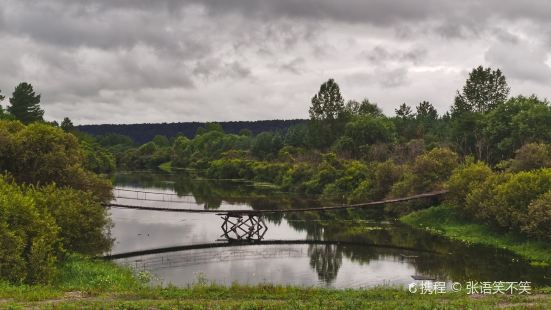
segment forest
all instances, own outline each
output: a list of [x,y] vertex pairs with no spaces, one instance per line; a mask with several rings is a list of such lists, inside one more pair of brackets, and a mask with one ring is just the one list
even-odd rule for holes
[[[90,125],[82,125],[76,126],[76,130],[95,136],[110,134],[118,134],[128,136],[136,143],[142,144],[150,141],[157,135],[164,136],[171,138],[180,135],[193,138],[200,127],[203,127],[207,124],[203,122],[178,122],[180,123],[140,124],[112,124]],[[270,120],[248,121],[240,121],[218,122],[226,133],[238,134],[242,131],[249,131],[255,135],[265,131],[285,131],[291,126],[306,122],[304,120],[296,119],[298,120]]]
[[[111,240],[104,233],[110,224],[102,203],[111,200],[111,183],[101,175],[127,170],[165,169],[184,173],[193,172],[203,177],[217,179],[243,179],[270,184],[284,191],[343,203],[364,202],[444,189],[450,190],[447,200],[465,218],[500,231],[516,232],[533,239],[551,241],[551,107],[548,101],[533,95],[510,96],[506,78],[499,69],[479,67],[473,69],[456,95],[449,111],[441,116],[430,102],[423,101],[413,106],[402,104],[396,108],[394,116],[384,115],[377,104],[367,99],[345,101],[337,82],[331,79],[322,84],[311,100],[309,120],[225,124],[209,123],[198,126],[193,136],[185,132],[155,136],[144,142],[146,126],[135,132],[143,138],[121,134],[117,127],[75,127],[68,117],[60,123],[44,121],[39,96],[28,83],[19,83],[9,100],[10,105],[5,109],[0,106],[0,212],[0,238],[6,247],[0,258],[0,278],[16,283],[49,283],[54,278],[58,264],[74,253],[97,254],[109,248]],[[422,207],[423,201],[392,206],[388,211],[403,214]],[[158,132],[164,132],[170,124],[162,124]],[[271,130],[258,132],[263,127]]]

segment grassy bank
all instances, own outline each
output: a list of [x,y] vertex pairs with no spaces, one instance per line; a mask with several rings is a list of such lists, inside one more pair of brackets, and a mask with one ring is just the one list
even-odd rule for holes
[[551,264],[551,243],[530,240],[520,234],[498,232],[485,225],[476,223],[462,218],[452,206],[445,204],[439,206],[411,213],[401,218],[401,221],[412,226],[425,229],[437,234],[468,243],[481,244],[493,246],[509,250],[532,261],[533,264]]
[[470,296],[464,292],[433,295],[412,294],[403,289],[384,287],[366,289],[342,290],[266,285],[251,286],[235,285],[227,287],[202,282],[187,288],[168,287],[164,288],[147,286],[148,275],[141,274],[135,275],[131,270],[119,267],[111,263],[78,257],[72,257],[61,269],[57,282],[49,286],[29,286],[0,283],[0,308],[49,308],[62,309],[101,308],[125,309],[224,308],[254,309],[258,308],[297,309],[314,309],[327,308],[356,309],[360,308],[381,309],[433,309],[437,308],[456,309],[474,308],[481,309],[490,309],[501,306],[523,308],[527,306],[543,309],[551,305],[550,289],[540,289],[532,295],[498,295]]

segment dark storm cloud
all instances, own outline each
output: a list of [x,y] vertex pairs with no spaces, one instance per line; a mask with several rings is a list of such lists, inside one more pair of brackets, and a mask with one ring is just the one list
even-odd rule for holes
[[[480,64],[501,67],[509,78],[535,93],[551,80],[549,51],[551,46],[551,24],[548,20],[551,2],[535,0],[518,1],[508,0],[425,0],[421,1],[401,0],[96,0],[4,0],[0,9],[0,37],[3,47],[0,51],[0,88],[6,94],[21,80],[32,82],[42,94],[48,117],[59,119],[67,115],[79,122],[124,122],[307,117],[308,102],[320,83],[331,77],[344,81],[342,89],[354,96],[380,95],[379,102],[395,102],[407,99],[420,100],[425,96],[441,100],[440,109],[444,109],[470,68]],[[267,108],[258,109],[259,98]],[[389,112],[395,107],[384,107]]]

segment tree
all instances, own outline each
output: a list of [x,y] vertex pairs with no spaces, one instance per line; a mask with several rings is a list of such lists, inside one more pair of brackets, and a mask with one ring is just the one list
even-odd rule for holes
[[[515,150],[519,149],[522,145],[534,142],[546,142],[551,141],[551,128],[549,125],[551,122],[551,107],[547,101],[543,101],[534,96],[528,97],[518,96],[510,99],[486,115],[486,119],[484,129],[484,136],[487,141],[489,153],[488,160],[492,164],[512,157]],[[465,128],[466,131],[472,131],[472,128]]]
[[62,122],[60,126],[65,132],[69,132],[73,130],[74,130],[74,126],[71,120],[67,117],[65,117]]
[[403,142],[408,141],[417,137],[415,120],[415,116],[410,106],[406,105],[406,103],[402,103],[397,110],[395,109],[396,116],[394,120],[397,131],[402,138]]
[[411,119],[415,116],[414,115],[410,106],[406,105],[406,103],[404,103],[400,105],[398,109],[395,109],[396,116],[399,118],[406,119]]
[[28,83],[22,82],[15,89],[10,100],[11,106],[7,109],[15,118],[21,121],[26,124],[38,121],[42,121],[43,119],[44,110],[41,109],[39,104],[40,102],[41,95],[34,92],[32,85]]
[[346,112],[343,99],[338,85],[333,79],[329,79],[328,81],[322,84],[318,93],[311,100],[312,105],[309,110],[311,120],[310,125],[310,139],[312,144],[317,147],[324,148],[330,146],[343,131],[346,120]]
[[348,101],[345,107],[346,112],[352,116],[366,116],[368,115],[378,117],[383,115],[382,110],[378,107],[376,103],[372,103],[366,98],[359,102],[352,100]]
[[312,105],[309,110],[310,116],[312,120],[335,120],[342,116],[344,109],[344,101],[340,92],[340,89],[338,85],[333,79],[329,79],[328,81],[322,84],[318,93],[311,100]]
[[426,121],[432,121],[437,119],[438,118],[438,114],[436,110],[432,104],[427,101],[423,101],[419,103],[419,104],[416,108],[416,116],[417,120]]
[[509,94],[510,89],[507,84],[506,79],[500,69],[494,70],[480,66],[471,71],[461,93],[458,91],[452,111],[453,113],[474,112],[485,113],[494,109],[499,105],[505,102]]
[[260,158],[264,158],[270,155],[275,155],[283,146],[283,141],[281,137],[278,133],[268,132],[262,132],[256,136],[253,142],[251,149],[252,154]]
[[351,151],[352,155],[357,156],[361,147],[378,143],[386,143],[393,142],[395,137],[395,127],[391,120],[384,118],[379,118],[367,116],[360,117],[346,124],[344,137],[351,138],[348,140],[343,140],[339,141],[341,152],[343,146],[349,146],[351,140],[353,143],[353,149],[347,151]]

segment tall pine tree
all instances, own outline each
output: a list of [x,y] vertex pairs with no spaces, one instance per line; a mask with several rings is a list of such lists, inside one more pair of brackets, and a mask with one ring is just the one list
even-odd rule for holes
[[7,108],[9,113],[10,113],[17,119],[21,121],[26,124],[38,121],[42,121],[43,119],[44,110],[41,109],[39,104],[41,95],[35,93],[31,84],[25,82],[21,82],[15,89],[12,96],[9,100],[11,105]]

